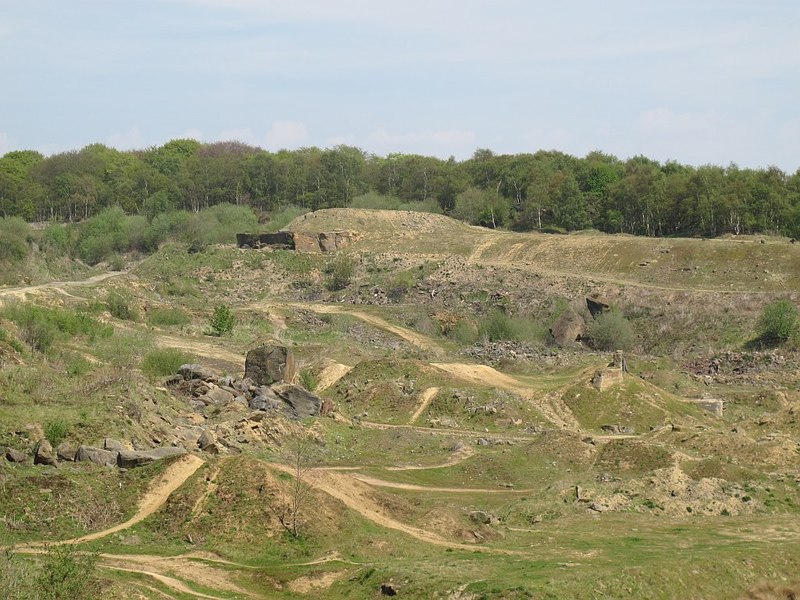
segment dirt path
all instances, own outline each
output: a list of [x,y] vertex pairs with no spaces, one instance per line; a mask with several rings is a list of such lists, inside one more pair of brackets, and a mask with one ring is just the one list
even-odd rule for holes
[[99,565],[103,568],[123,572],[139,574],[143,574],[153,578],[171,589],[177,592],[200,598],[214,600],[227,600],[218,596],[213,596],[194,591],[183,582],[181,580],[148,570],[106,565]]
[[76,538],[54,542],[29,544],[23,547],[40,547],[46,545],[76,544],[96,540],[129,528],[145,519],[161,508],[171,494],[195,473],[200,466],[204,464],[203,460],[193,455],[188,454],[173,463],[151,483],[150,488],[140,501],[138,510],[129,520],[104,530]]
[[156,333],[155,338],[158,346],[175,348],[195,354],[200,358],[211,358],[230,363],[240,365],[244,365],[244,355],[221,348],[211,343],[192,338],[188,338]]
[[285,303],[279,304],[267,301],[251,304],[245,307],[252,310],[266,310],[283,307],[292,307],[322,314],[342,314],[352,316],[383,330],[393,334],[411,344],[421,349],[438,353],[442,353],[442,348],[432,339],[407,328],[390,323],[382,318],[356,309],[349,305],[340,305],[316,303]]
[[[99,557],[104,567],[122,569],[132,572],[144,573],[156,577],[165,577],[185,587],[187,581],[194,583],[203,587],[250,597],[252,594],[231,581],[228,572],[221,567],[227,565],[222,561],[207,561],[197,558],[192,555],[164,556],[132,554],[111,554],[101,553]],[[188,592],[196,595],[199,593],[189,590]],[[187,592],[170,585],[178,591]],[[220,566],[214,566],[214,562],[218,562]]]
[[461,463],[474,455],[474,451],[470,446],[465,446],[457,451],[449,458],[445,462],[434,465],[410,465],[385,467],[385,470],[390,471],[428,470],[433,469],[446,468]]
[[353,367],[338,363],[333,363],[324,368],[319,374],[317,385],[314,392],[318,393],[332,386],[353,369]]
[[423,391],[419,398],[420,404],[409,420],[408,424],[414,424],[421,415],[428,407],[435,396],[439,393],[440,388],[436,387],[432,387]]
[[541,411],[545,417],[558,427],[578,431],[582,429],[567,406],[557,406],[561,396],[557,394],[551,394],[540,400],[536,400],[533,389],[511,376],[500,372],[488,365],[455,363],[431,363],[431,365],[449,374],[464,380],[481,385],[489,385],[516,393],[531,401],[537,409]]
[[349,476],[371,486],[395,489],[428,492],[451,493],[484,493],[488,494],[517,493],[532,493],[532,489],[494,488],[467,488],[463,487],[455,488],[445,487],[425,486],[421,485],[387,481],[359,473],[350,473]]
[[[371,497],[371,487],[365,483],[358,481],[349,475],[338,472],[313,469],[306,474],[306,484],[337,499],[365,518],[383,527],[405,533],[423,542],[441,547],[493,554],[521,556],[529,556],[529,554],[516,551],[452,542],[432,532],[399,521],[386,513],[383,507]],[[269,463],[272,468],[291,474],[293,473],[292,469],[283,465]]]
[[84,280],[68,281],[57,281],[34,285],[17,287],[4,288],[0,289],[0,303],[7,298],[14,298],[21,299],[27,294],[34,293],[45,290],[60,290],[70,287],[74,287],[91,286],[111,278],[121,276],[127,273],[123,271],[114,271],[93,276]]

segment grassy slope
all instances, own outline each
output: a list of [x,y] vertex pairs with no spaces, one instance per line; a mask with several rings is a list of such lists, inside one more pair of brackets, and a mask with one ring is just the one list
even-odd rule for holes
[[[630,361],[651,379],[649,383],[630,376],[624,386],[599,394],[581,377],[594,358],[565,353],[566,365],[518,367],[517,381],[539,399],[550,393],[562,397],[585,431],[579,433],[558,432],[520,395],[452,377],[427,365],[426,354],[399,361],[378,335],[352,326],[366,324],[346,314],[315,321],[297,307],[258,309],[253,300],[293,298],[292,281],[303,281],[302,290],[321,288],[324,257],[299,257],[290,253],[249,253],[221,246],[190,256],[181,246],[168,246],[136,269],[137,279],[123,283],[144,315],[138,323],[111,321],[117,329],[107,347],[78,338],[70,342],[65,355],[19,354],[6,343],[0,368],[0,420],[5,438],[22,423],[65,419],[76,436],[129,435],[144,426],[115,408],[128,400],[154,398],[171,410],[173,403],[136,374],[98,386],[109,369],[89,362],[70,376],[60,368],[76,356],[135,365],[148,346],[165,336],[189,342],[203,341],[234,355],[270,335],[298,344],[298,353],[309,365],[323,357],[358,366],[325,393],[346,417],[368,412],[368,420],[402,426],[383,430],[325,419],[313,427],[324,441],[323,465],[352,467],[366,475],[396,484],[465,489],[459,493],[368,487],[364,497],[394,519],[436,533],[452,547],[439,547],[381,526],[320,491],[315,491],[303,537],[296,541],[282,533],[264,497],[292,481],[266,468],[261,460],[278,458],[274,447],[210,462],[171,498],[164,510],[127,532],[96,542],[92,547],[114,553],[175,553],[208,550],[258,569],[226,567],[238,585],[268,597],[304,597],[297,582],[327,576],[330,587],[316,591],[331,599],[375,597],[382,582],[392,581],[406,598],[455,595],[478,598],[575,597],[734,597],[760,579],[782,580],[800,572],[796,514],[800,497],[795,471],[797,430],[790,411],[797,394],[762,399],[763,386],[722,386],[714,391],[737,394],[729,415],[718,421],[681,402],[679,394],[698,395],[704,391],[669,357]],[[592,234],[565,236],[496,234],[467,227],[439,216],[325,210],[289,227],[309,230],[370,229],[351,250],[440,254],[451,251],[500,268],[562,273],[584,280],[596,277],[609,292],[634,289],[649,301],[665,293],[649,286],[686,287],[669,298],[689,319],[719,319],[745,295],[708,304],[709,295],[692,288],[782,293],[799,281],[797,248],[771,240],[653,240]],[[2,514],[17,528],[5,530],[3,542],[67,536],[102,527],[102,523],[77,519],[75,503],[106,508],[103,519],[123,521],[150,473],[132,470],[114,490],[119,475],[77,468],[52,472],[3,464],[0,474],[6,483]],[[675,465],[688,475],[695,489],[718,479],[748,495],[752,511],[727,516],[669,512],[654,492],[643,492],[625,511],[596,513],[575,499],[575,486],[606,499],[623,489],[649,490],[649,481]],[[242,321],[234,338],[215,340],[201,336],[209,311],[217,301],[232,304]],[[191,317],[187,324],[150,326],[147,315],[154,307],[179,307]],[[584,441],[606,423],[634,425],[638,438]],[[425,388],[440,387],[414,428],[405,427]],[[438,362],[468,362],[452,340],[440,340]],[[398,325],[408,325],[404,310],[373,308],[368,311]],[[477,525],[468,515],[479,509],[500,517],[497,525]],[[456,422],[448,433],[428,426],[443,416]],[[473,455],[444,468],[461,446]],[[527,492],[484,494],[467,488],[510,489]],[[305,565],[335,550],[338,560]],[[499,413],[467,411],[494,404]],[[675,430],[648,430],[672,422]],[[678,490],[676,502],[690,501]],[[86,290],[87,299],[104,293]],[[397,466],[429,467],[398,471]],[[644,313],[641,324],[656,318]]]

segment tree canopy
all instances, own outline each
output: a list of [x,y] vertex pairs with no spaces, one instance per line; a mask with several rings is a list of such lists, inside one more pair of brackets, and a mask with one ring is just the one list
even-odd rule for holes
[[221,203],[248,206],[258,211],[276,211],[292,206],[308,209],[349,206],[357,196],[372,192],[408,203],[422,203],[475,224],[519,230],[570,230],[593,228],[608,232],[653,236],[715,236],[728,233],[779,233],[800,237],[800,169],[791,176],[777,168],[755,169],[709,165],[694,167],[670,161],[663,164],[641,155],[625,160],[595,150],[581,159],[558,151],[541,151],[531,154],[502,155],[481,148],[465,161],[410,154],[373,155],[355,147],[342,145],[326,149],[312,147],[272,152],[238,142],[201,143],[190,139],[175,139],[159,147],[124,152],[99,144],[46,157],[35,151],[13,151],[0,157],[0,216],[37,220],[77,221],[87,219],[112,206],[151,219],[170,210],[179,209],[195,212]]

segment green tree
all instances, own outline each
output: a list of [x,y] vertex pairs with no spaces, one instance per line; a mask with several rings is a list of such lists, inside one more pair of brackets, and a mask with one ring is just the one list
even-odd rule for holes
[[235,324],[235,317],[226,305],[217,305],[214,310],[210,320],[210,334],[218,337],[232,332]]

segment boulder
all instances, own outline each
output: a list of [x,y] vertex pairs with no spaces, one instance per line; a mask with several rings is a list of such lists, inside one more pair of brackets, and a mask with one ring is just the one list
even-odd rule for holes
[[116,463],[119,468],[134,468],[144,466],[165,458],[184,455],[188,452],[182,446],[168,446],[146,451],[136,451],[126,450],[119,452]]
[[95,464],[106,466],[114,466],[117,462],[118,451],[107,450],[85,445],[81,445],[78,449],[74,459],[78,462],[91,462]]
[[471,521],[477,524],[490,524],[492,521],[492,515],[484,511],[480,510],[470,511],[469,516]]
[[256,386],[264,386],[279,382],[292,382],[296,375],[296,366],[294,356],[291,350],[285,346],[269,345],[263,345],[247,352],[245,363],[245,378],[251,379]]
[[10,447],[5,448],[5,457],[7,461],[18,463],[26,462],[29,456],[29,455],[23,452]]
[[200,398],[206,405],[224,405],[230,403],[234,398],[234,394],[228,391],[218,387],[212,387],[202,396]]
[[[198,439],[197,442],[198,447],[203,451],[215,453],[218,452],[218,448],[216,444],[216,438],[214,434],[208,430],[204,430]],[[212,450],[216,448],[216,452]]]
[[42,439],[37,444],[34,451],[34,464],[57,466],[57,460],[51,444],[47,439]]
[[556,344],[560,346],[568,346],[580,342],[585,332],[585,322],[582,316],[571,309],[567,309],[556,322],[550,330],[551,335]]
[[179,367],[178,374],[182,376],[184,380],[199,379],[205,381],[214,381],[217,379],[217,375],[210,369],[198,364],[184,364]]
[[587,297],[586,300],[587,307],[592,317],[595,318],[600,315],[606,312],[611,312],[611,305],[598,298]]
[[248,404],[249,408],[253,410],[260,410],[264,411],[273,410],[280,410],[283,406],[283,402],[270,387],[263,386],[258,389]]
[[277,395],[285,404],[283,411],[289,418],[298,419],[319,415],[323,404],[322,398],[310,392],[299,386],[287,384],[273,386],[273,390]]
[[77,452],[78,448],[74,445],[66,442],[62,442],[56,449],[57,458],[63,461],[74,462]]
[[113,451],[120,451],[126,449],[126,446],[120,441],[110,438],[105,438],[103,442],[103,449]]

